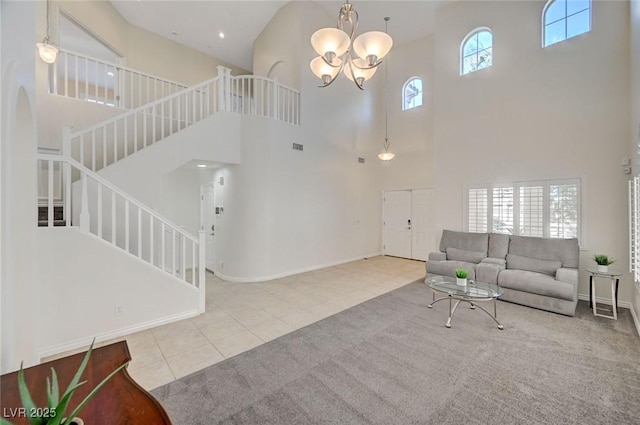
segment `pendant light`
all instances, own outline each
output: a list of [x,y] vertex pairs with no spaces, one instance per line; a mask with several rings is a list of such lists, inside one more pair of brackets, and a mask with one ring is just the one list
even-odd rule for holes
[[[388,93],[387,95],[388,87],[388,65],[389,59],[387,58],[385,65],[385,84],[384,93],[385,115],[385,136],[383,144],[384,151],[378,154],[379,159],[383,161],[388,161],[392,160],[395,156],[395,154],[389,150],[390,144],[388,137]],[[390,19],[389,17],[385,17],[385,30],[387,33],[388,29],[387,25]]]
[[41,43],[37,43],[36,45],[38,49],[40,57],[45,63],[51,64],[55,62],[58,52],[58,48],[54,44],[50,42],[49,29],[49,0],[46,0],[46,35]]

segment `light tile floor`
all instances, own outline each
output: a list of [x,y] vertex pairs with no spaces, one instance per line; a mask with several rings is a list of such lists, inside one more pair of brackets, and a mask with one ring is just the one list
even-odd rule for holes
[[206,287],[206,313],[193,318],[173,323],[98,344],[103,345],[126,339],[132,358],[127,371],[145,389],[150,390],[236,355],[382,294],[402,286],[424,276],[424,262],[391,257],[380,256],[270,281],[257,283],[228,283],[208,273]]

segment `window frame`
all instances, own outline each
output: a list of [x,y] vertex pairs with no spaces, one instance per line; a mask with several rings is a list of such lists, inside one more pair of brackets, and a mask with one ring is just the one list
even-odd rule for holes
[[[459,68],[460,76],[468,75],[481,70],[489,68],[493,66],[493,53],[494,41],[493,32],[490,28],[485,26],[481,26],[474,29],[469,32],[463,39],[460,45]],[[488,32],[491,36],[491,65],[479,69],[471,70],[465,73],[464,72],[464,48],[469,39],[480,32]],[[476,49],[475,53],[476,57],[480,50]]]
[[[548,26],[546,22],[546,15],[549,8],[556,0],[548,0],[543,8],[542,12],[541,23],[541,42],[542,48],[549,47],[563,42],[575,37],[591,32],[592,28],[593,4],[592,0],[587,0],[589,4],[588,8],[568,16],[567,11],[566,0],[565,3],[565,10],[564,17],[549,23],[549,25],[553,24],[560,21],[564,20],[565,34],[565,38],[554,43],[549,44],[545,44],[546,28]],[[589,29],[582,33],[569,37],[567,37],[567,22],[568,18],[584,11],[585,10],[589,10]]]
[[564,185],[577,185],[577,238],[581,247],[586,246],[586,241],[584,233],[585,224],[584,203],[584,194],[586,191],[585,178],[569,178],[567,179],[533,180],[527,181],[518,181],[501,183],[469,184],[464,185],[464,206],[463,227],[464,231],[470,232],[469,227],[469,190],[486,190],[486,233],[490,233],[494,232],[493,217],[493,190],[501,188],[513,188],[513,230],[512,234],[520,236],[520,189],[523,187],[537,187],[542,186],[543,190],[542,195],[542,213],[543,237],[549,238],[551,221],[550,214],[551,210],[550,199],[550,187]]
[[[401,97],[402,101],[401,110],[406,111],[420,107],[422,107],[424,103],[424,82],[422,78],[417,76],[412,76],[403,84],[402,89],[402,95]],[[415,106],[405,107],[406,101],[405,103],[406,98],[405,95],[407,86],[414,80],[419,80],[421,85],[421,91],[419,92],[420,100],[420,104]]]

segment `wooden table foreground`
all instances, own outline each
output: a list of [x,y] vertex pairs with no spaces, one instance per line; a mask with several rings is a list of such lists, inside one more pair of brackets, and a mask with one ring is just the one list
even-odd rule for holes
[[[155,425],[172,424],[164,409],[155,398],[135,382],[124,368],[110,379],[81,411],[78,416],[83,419],[86,425]],[[75,391],[66,413],[71,413],[90,391],[115,369],[132,360],[125,340],[106,346],[94,349],[80,381],[88,381]],[[51,367],[57,372],[61,396],[82,362],[85,352],[48,362],[25,369],[25,379],[36,406],[47,407],[46,388],[46,378],[51,376]],[[23,411],[18,409],[22,407],[17,382],[18,371],[0,376],[0,416],[16,425],[29,424]]]

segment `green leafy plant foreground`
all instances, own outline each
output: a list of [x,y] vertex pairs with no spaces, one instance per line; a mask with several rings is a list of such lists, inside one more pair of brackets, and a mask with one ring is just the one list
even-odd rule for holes
[[455,269],[456,278],[465,279],[468,277],[468,271],[465,269]]
[[599,265],[603,266],[607,266],[614,263],[616,261],[612,259],[609,259],[607,255],[599,254],[594,256],[594,261]]
[[[25,414],[31,425],[64,425],[70,423],[105,384],[117,373],[127,365],[127,363],[122,365],[112,372],[99,383],[77,406],[71,413],[66,414],[68,408],[73,394],[75,390],[86,383],[86,381],[80,382],[81,377],[88,363],[93,347],[95,339],[91,344],[80,366],[61,397],[60,394],[57,375],[55,369],[51,368],[52,374],[50,380],[47,376],[46,384],[47,402],[47,408],[38,408],[33,401],[26,382],[22,362],[18,375],[18,386],[22,405]],[[0,425],[13,425],[8,420],[0,418]]]

